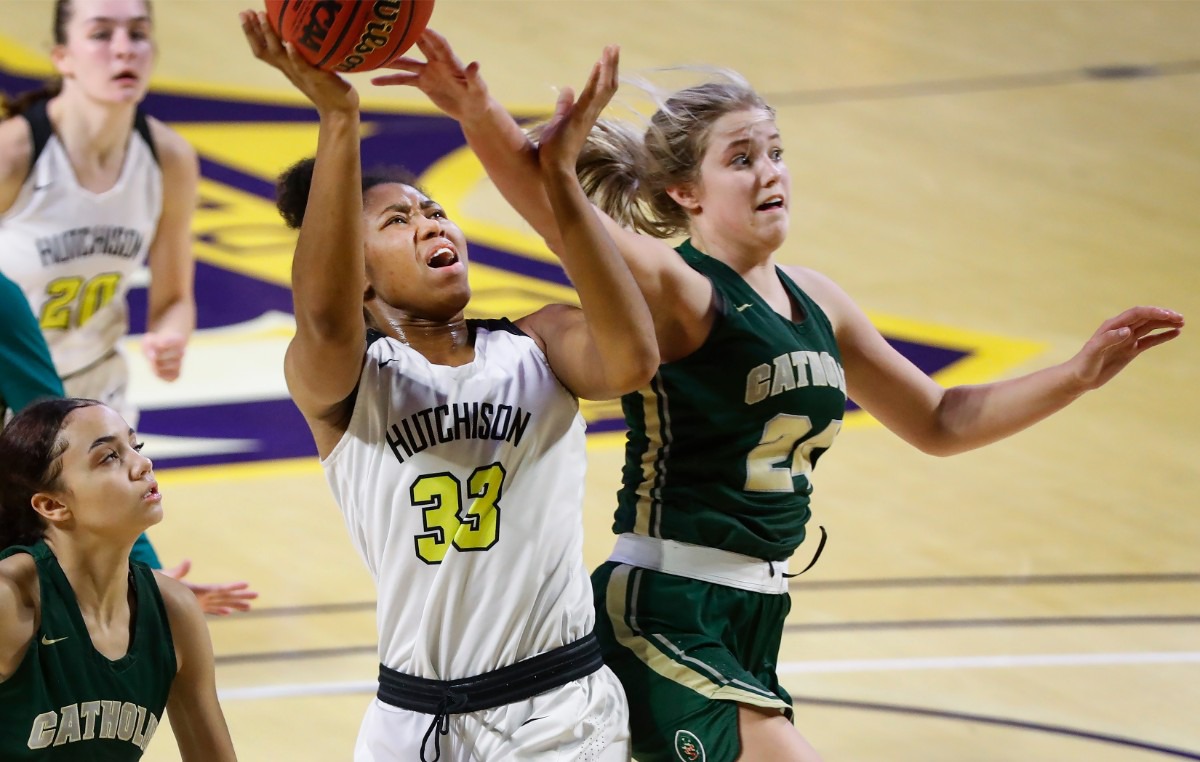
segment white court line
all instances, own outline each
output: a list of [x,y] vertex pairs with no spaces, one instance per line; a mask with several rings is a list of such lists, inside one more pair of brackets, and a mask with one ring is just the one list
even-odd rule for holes
[[778,665],[777,674],[797,674],[952,669],[973,669],[1099,665],[1103,666],[1120,665],[1193,663],[1200,662],[1200,652],[1150,652],[1144,653],[1046,654],[890,659],[785,662]]
[[[1127,653],[1003,655],[987,656],[892,659],[841,660],[789,662],[779,663],[777,674],[804,674],[949,669],[976,669],[1038,667],[1200,663],[1200,652],[1131,652]],[[232,688],[219,691],[220,700],[246,700],[342,694],[373,693],[378,689],[374,680],[321,683],[269,685]]]
[[378,687],[377,681],[348,681],[344,682],[251,686],[219,690],[218,695],[220,701],[230,700],[261,699],[323,695],[334,695],[364,693],[374,693]]

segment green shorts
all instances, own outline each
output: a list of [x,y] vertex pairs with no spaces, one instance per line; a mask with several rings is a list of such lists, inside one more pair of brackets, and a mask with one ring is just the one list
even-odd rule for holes
[[790,595],[747,591],[606,561],[592,575],[597,614],[596,630],[607,664],[621,680],[629,701],[633,755],[640,762],[734,762],[739,755],[738,704],[776,709],[792,719],[791,697],[780,685],[775,671],[785,618],[790,610]]

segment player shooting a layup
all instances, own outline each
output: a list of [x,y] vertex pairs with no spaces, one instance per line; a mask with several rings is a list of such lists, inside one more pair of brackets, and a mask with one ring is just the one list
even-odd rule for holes
[[566,90],[543,140],[538,168],[564,239],[560,256],[584,307],[550,305],[517,320],[464,320],[469,295],[466,240],[444,209],[400,173],[362,176],[358,93],[343,78],[310,66],[281,43],[262,15],[243,12],[243,29],[255,56],[279,69],[317,108],[320,119],[317,156],[290,169],[280,181],[278,207],[299,234],[292,273],[297,329],[284,361],[288,386],[312,433],[330,484],[355,544],[378,584],[380,688],[361,725],[356,760],[628,759],[628,715],[621,686],[603,664],[593,630],[595,615],[582,555],[582,499],[585,464],[584,426],[576,398],[606,399],[631,391],[649,380],[659,362],[649,310],[573,175],[576,157],[593,122],[616,88],[616,50],[608,50],[576,101]]

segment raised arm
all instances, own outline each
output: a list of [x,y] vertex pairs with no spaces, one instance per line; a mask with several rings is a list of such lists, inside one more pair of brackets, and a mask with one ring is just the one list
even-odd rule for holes
[[180,374],[185,349],[196,322],[191,222],[198,198],[199,165],[195,150],[180,136],[157,120],[149,121],[162,166],[164,191],[162,212],[149,253],[150,284],[148,291],[147,332],[143,338],[142,349],[156,375],[167,381],[175,381]]
[[362,221],[362,207],[358,95],[350,84],[335,74],[316,69],[303,60],[290,45],[285,48],[266,20],[265,14],[246,11],[241,14],[243,30],[255,56],[280,70],[316,107],[320,118],[316,156],[305,216],[299,232],[292,268],[292,288],[297,329],[285,357],[285,375],[292,397],[312,428],[323,458],[345,429],[349,409],[348,400],[357,385],[365,350],[361,295],[365,284]]
[[7,212],[12,206],[29,174],[33,148],[33,140],[28,121],[22,118],[11,117],[0,121],[0,214]]
[[[401,72],[373,78],[376,85],[411,85],[423,91],[442,111],[459,122],[468,143],[505,199],[536,231],[556,255],[563,256],[563,239],[541,175],[537,149],[514,119],[488,92],[476,61],[464,67],[445,38],[433,30],[426,30],[417,44],[427,61],[404,57],[389,65]],[[614,242],[650,306],[663,361],[682,357],[699,347],[708,334],[714,316],[711,283],[684,262],[665,242],[627,230],[598,209],[598,218]]]
[[177,671],[168,697],[167,711],[183,762],[226,762],[236,759],[233,743],[217,697],[213,651],[207,626],[196,597],[179,582],[161,575],[156,576],[167,613],[177,660]]
[[1104,385],[1144,351],[1178,337],[1185,321],[1179,313],[1156,307],[1134,307],[1104,322],[1076,355],[1065,362],[1022,376],[986,384],[943,388],[887,343],[853,301],[829,279],[802,268],[788,268],[789,273],[827,309],[835,324],[850,396],[901,438],[928,454],[944,456],[971,450],[1007,437],[1061,410],[1084,393]]
[[617,89],[618,48],[607,47],[576,101],[570,88],[562,91],[553,117],[545,129],[538,153],[538,164],[562,243],[559,256],[580,297],[582,311],[560,305],[550,306],[524,319],[521,324],[543,340],[550,363],[563,383],[579,397],[606,400],[634,390],[647,383],[657,370],[659,356],[649,310],[630,273],[580,185],[575,173],[575,162],[594,122]]

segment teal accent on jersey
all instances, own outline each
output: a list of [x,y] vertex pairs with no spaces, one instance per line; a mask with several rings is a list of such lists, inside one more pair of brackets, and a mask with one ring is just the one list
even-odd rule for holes
[[37,568],[41,600],[40,624],[20,665],[12,676],[0,683],[0,758],[8,762],[31,760],[62,762],[121,762],[140,759],[161,719],[177,666],[166,610],[152,571],[142,563],[130,562],[130,573],[137,609],[127,654],[113,662],[94,649],[71,585],[50,548],[42,541],[30,547],[13,547],[0,552],[0,559],[19,552],[32,554]]
[[64,394],[62,384],[51,359],[50,351],[24,294],[18,286],[0,273],[0,313],[4,321],[4,328],[0,333],[0,423],[4,418],[4,410],[18,411],[36,399],[43,397],[60,397]]
[[779,269],[778,275],[803,316],[797,323],[778,315],[731,267],[694,249],[689,240],[676,249],[686,262],[713,283],[719,311],[707,341],[688,357],[662,365],[648,386],[621,399],[628,428],[625,463],[614,528],[617,533],[630,532],[718,548],[769,560],[787,560],[803,540],[810,515],[811,468],[839,431],[846,404],[845,382],[833,329],[822,309]]
[[151,569],[162,569],[163,566],[158,556],[147,535],[144,533],[138,537],[133,546],[129,557],[131,561],[135,561],[143,563]]

